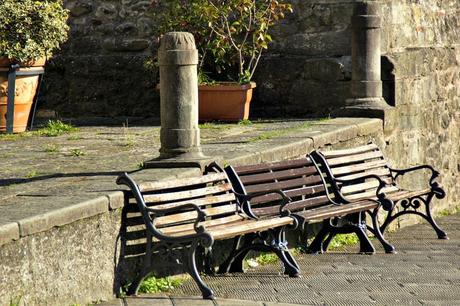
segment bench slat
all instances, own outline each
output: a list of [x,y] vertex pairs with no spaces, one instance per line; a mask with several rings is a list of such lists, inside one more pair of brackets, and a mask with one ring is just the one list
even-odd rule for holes
[[210,229],[210,232],[214,238],[214,239],[218,240],[230,238],[240,235],[251,233],[256,232],[254,231],[261,232],[266,231],[266,230],[286,225],[290,225],[293,224],[293,219],[290,217],[283,217],[279,218],[276,218],[264,220],[247,220],[244,224],[238,225],[228,226],[227,228],[223,229],[214,230]]
[[337,166],[335,165],[354,163],[364,161],[378,158],[383,159],[383,156],[381,151],[373,151],[375,152],[370,152],[359,154],[349,156],[333,158],[330,158],[327,160],[330,166]]
[[386,167],[387,165],[386,161],[384,160],[376,160],[378,161],[373,161],[357,164],[345,166],[332,166],[331,169],[333,174],[338,177],[340,175],[346,174],[350,174],[354,172],[357,172],[369,170],[377,168]]
[[224,194],[207,196],[203,198],[185,200],[183,201],[177,201],[170,203],[165,204],[161,204],[153,206],[156,209],[165,209],[180,206],[185,204],[190,203],[194,204],[200,207],[203,206],[220,204],[221,203],[231,203],[236,201],[236,196],[232,193],[226,193]]
[[272,182],[278,180],[286,179],[315,174],[317,172],[314,166],[310,166],[308,167],[298,168],[294,169],[284,170],[271,173],[270,172],[266,173],[251,175],[244,176],[240,177],[243,184],[250,184],[266,182]]
[[[325,189],[323,185],[317,185],[311,187],[292,189],[294,190],[287,190],[285,191],[286,195],[292,198],[293,198],[305,195],[308,196],[325,191]],[[282,199],[281,195],[272,193],[273,194],[263,195],[265,196],[254,197],[250,202],[252,206],[256,206],[265,203]]]
[[[317,207],[326,204],[330,203],[326,195],[322,196],[291,202],[286,208],[290,210],[293,213],[309,208]],[[272,205],[274,206],[253,209],[253,211],[256,215],[263,216],[278,214],[279,213],[280,205]]]
[[379,185],[379,182],[376,180],[370,180],[368,181],[363,183],[359,183],[351,185],[345,186],[341,189],[341,192],[345,195],[356,192],[363,191],[371,189],[375,190]]
[[[194,220],[198,217],[196,211],[191,211],[189,212],[185,212],[172,214],[167,216],[157,217],[155,220],[155,224],[160,227],[161,226],[163,227],[169,224]],[[228,204],[220,206],[208,208],[203,210],[207,215],[209,217],[213,217],[226,214],[232,213],[236,213],[237,208],[237,204]]]
[[[244,220],[245,218],[241,215],[233,215],[229,216],[216,219],[205,221],[200,223],[200,225],[205,227],[206,228],[224,224],[229,224],[238,221]],[[194,226],[193,222],[188,224],[165,227],[160,230],[164,233],[167,234],[179,233],[187,231],[192,231]]]
[[290,160],[278,162],[260,164],[244,166],[240,166],[234,167],[235,171],[241,176],[269,171],[276,171],[286,169],[296,168],[306,166],[311,166],[312,162],[307,158],[301,158],[303,159]]
[[[348,195],[346,195],[346,198],[350,200],[355,200],[367,198],[375,198],[376,196],[376,191],[374,190],[370,191],[368,191],[354,194]],[[391,187],[386,187],[382,189],[382,193],[383,192],[388,195],[391,193],[399,190],[399,188],[394,186],[389,186]]]
[[307,186],[316,185],[321,182],[321,178],[317,175],[315,176],[311,176],[288,180],[278,182],[261,184],[254,185],[250,185],[245,187],[247,193],[265,192],[283,189],[284,190],[296,188],[302,186]]
[[343,149],[327,151],[323,151],[321,152],[325,157],[329,158],[338,157],[357,154],[360,153],[364,153],[372,151],[379,150],[378,146],[372,143],[367,145],[348,149]]
[[[380,161],[377,163],[364,163],[359,165],[354,165],[353,167],[349,166],[340,168],[336,168],[332,169],[332,173],[338,178],[348,180],[362,177],[366,175],[373,174],[380,176],[391,176],[390,169],[383,167],[387,163],[384,161]],[[355,172],[359,172],[360,173],[350,174]],[[342,168],[348,168],[343,170]]]
[[150,182],[145,182],[140,184],[139,187],[141,192],[149,192],[157,190],[165,189],[170,188],[183,187],[197,185],[226,180],[227,179],[226,174],[222,172],[223,173],[212,173],[205,175],[201,177],[194,177],[177,179],[164,181]]
[[144,199],[146,203],[164,202],[167,201],[182,200],[210,195],[229,191],[233,188],[230,183],[223,183],[225,184],[216,185],[208,187],[192,189],[183,191],[171,192],[159,194],[154,194],[144,195]]
[[357,212],[363,211],[375,208],[380,204],[370,201],[361,201],[363,202],[358,202],[337,206],[339,205],[330,205],[319,208],[310,209],[296,214],[300,215],[307,220],[311,221],[312,220],[322,220],[328,218],[342,216]]

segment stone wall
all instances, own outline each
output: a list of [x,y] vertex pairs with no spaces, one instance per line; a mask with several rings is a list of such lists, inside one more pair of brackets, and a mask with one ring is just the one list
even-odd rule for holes
[[384,20],[383,51],[394,67],[396,116],[396,130],[385,138],[388,144],[387,155],[393,159],[395,166],[400,167],[425,163],[433,165],[442,172],[442,183],[448,191],[447,202],[451,210],[459,202],[460,140],[460,3],[456,1],[385,1],[383,14]]
[[44,103],[41,108],[56,111],[59,116],[69,117],[90,116],[136,116],[150,114],[154,117],[159,117],[159,94],[154,90],[155,76],[144,68],[145,59],[152,53],[151,48],[155,46],[151,33],[153,26],[147,15],[147,11],[150,6],[150,1],[125,0],[112,1],[98,0],[67,0],[64,5],[70,10],[71,16],[69,21],[71,29],[69,40],[58,53],[47,65],[44,93]]

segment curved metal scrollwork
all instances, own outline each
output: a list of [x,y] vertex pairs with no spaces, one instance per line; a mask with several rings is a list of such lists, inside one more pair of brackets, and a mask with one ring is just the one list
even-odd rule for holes
[[[406,214],[410,214],[419,216],[426,220],[433,228],[436,232],[439,239],[448,239],[447,234],[438,226],[433,217],[431,211],[431,201],[434,196],[443,198],[445,194],[444,190],[440,187],[433,187],[435,188],[439,188],[439,190],[433,190],[429,193],[424,195],[415,196],[399,200],[395,204],[402,209],[393,215],[393,210],[389,211],[385,220],[380,227],[380,231],[383,233],[388,226],[395,220],[399,217]],[[423,207],[425,212],[421,209]]]
[[410,198],[406,199],[403,199],[398,202],[397,202],[403,209],[405,211],[412,209],[416,211],[424,204],[426,205],[426,199],[425,199],[421,196],[417,196],[415,197]]

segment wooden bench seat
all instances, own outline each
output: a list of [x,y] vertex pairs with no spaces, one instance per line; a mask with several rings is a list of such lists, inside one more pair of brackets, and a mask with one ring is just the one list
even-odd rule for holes
[[[399,170],[391,168],[385,159],[383,154],[377,145],[371,143],[367,145],[349,149],[315,152],[319,163],[324,163],[326,170],[338,189],[340,195],[347,200],[353,201],[368,198],[372,198],[377,199],[376,194],[377,189],[380,185],[379,193],[386,198],[394,202],[394,208],[389,210],[383,223],[379,226],[379,230],[382,232],[395,220],[399,217],[406,214],[411,214],[419,216],[429,222],[435,231],[439,239],[448,239],[446,234],[436,223],[432,216],[431,209],[433,196],[439,199],[445,198],[445,190],[434,180],[439,176],[439,172],[435,171],[430,165],[425,165]],[[419,190],[407,190],[399,186],[397,182],[397,178],[404,175],[419,170],[428,170],[432,176],[427,180],[427,187]]]
[[138,209],[146,227],[146,248],[143,268],[141,272],[129,287],[128,294],[136,294],[139,287],[144,278],[152,272],[155,251],[159,248],[168,249],[170,254],[177,254],[178,245],[183,253],[181,258],[172,258],[173,261],[181,261],[185,263],[185,268],[197,283],[204,297],[208,299],[213,298],[213,292],[202,280],[198,270],[195,256],[197,247],[205,248],[211,256],[211,248],[215,240],[235,238],[234,246],[227,259],[220,267],[221,272],[225,272],[237,270],[242,271],[244,257],[250,250],[275,252],[284,264],[284,273],[292,277],[299,277],[299,267],[287,249],[284,232],[286,227],[296,226],[296,219],[285,214],[281,214],[281,208],[269,218],[261,219],[252,218],[243,212],[240,205],[240,199],[249,199],[242,195],[236,196],[225,172],[215,164],[207,168],[209,173],[200,177],[154,182],[145,182],[137,185],[131,177],[125,173],[117,178],[117,183],[129,186],[137,203]]
[[[344,203],[337,199],[336,192],[332,190],[332,186],[328,184],[319,168],[310,157],[293,160],[234,167],[228,165],[225,169],[237,193],[252,195],[258,192],[272,192],[280,190],[289,198],[289,203],[284,207],[303,224],[314,221],[323,221],[324,227],[309,247],[308,251],[318,253],[325,251],[330,241],[325,241],[328,235],[333,238],[334,233],[356,233],[360,240],[361,246],[360,251],[364,253],[374,253],[375,249],[366,234],[363,217],[366,211],[371,211],[375,216],[381,205],[376,200],[357,200],[352,203]],[[283,199],[280,194],[272,193],[260,196],[256,196],[242,205],[246,213],[252,217],[262,219],[271,217],[279,212],[281,204],[275,202]],[[393,251],[393,247],[384,240],[382,235],[381,240],[386,249]],[[376,195],[375,191],[371,197]]]

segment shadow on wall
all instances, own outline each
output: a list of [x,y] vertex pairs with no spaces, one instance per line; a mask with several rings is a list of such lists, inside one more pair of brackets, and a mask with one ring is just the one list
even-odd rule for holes
[[386,102],[391,106],[396,106],[395,77],[395,66],[393,62],[390,58],[386,56],[381,56],[381,75],[383,90],[383,96]]

